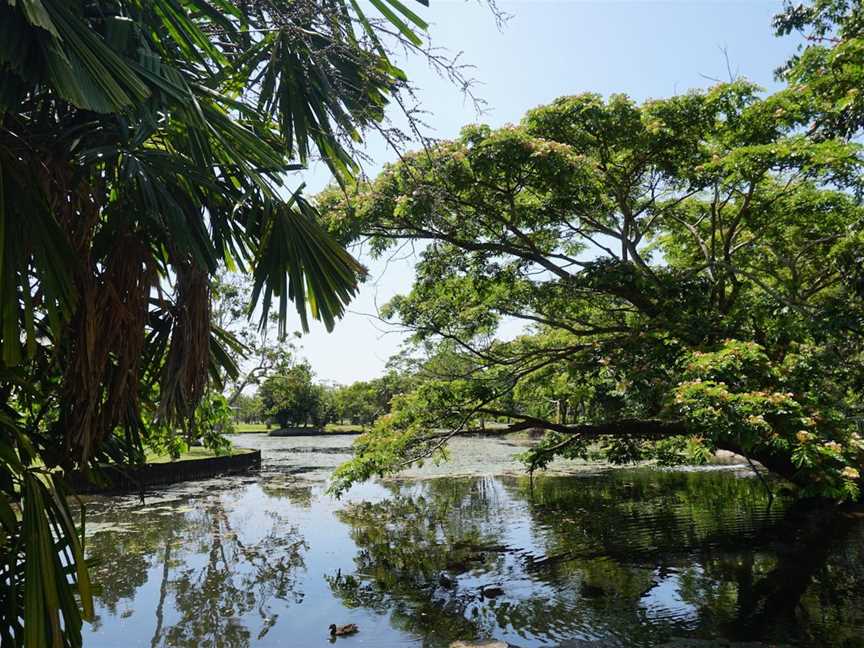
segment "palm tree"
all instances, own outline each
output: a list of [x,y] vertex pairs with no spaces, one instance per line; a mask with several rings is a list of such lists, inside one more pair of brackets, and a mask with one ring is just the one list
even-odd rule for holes
[[405,85],[405,74],[390,61],[384,42],[395,37],[415,46],[426,23],[398,0],[369,0],[381,17],[366,16],[354,0],[0,0],[0,631],[0,644],[14,646],[80,646],[82,618],[93,612],[79,533],[68,507],[62,471],[140,457],[145,415],[178,426],[189,419],[211,376],[233,367],[226,349],[237,342],[210,325],[210,278],[221,265],[250,272],[254,285],[251,309],[265,322],[271,307],[277,308],[282,332],[292,303],[305,329],[309,313],[331,328],[356,290],[363,268],[319,227],[314,209],[287,180],[314,155],[323,159],[341,183],[358,170],[351,153],[364,128],[379,123],[389,99]]

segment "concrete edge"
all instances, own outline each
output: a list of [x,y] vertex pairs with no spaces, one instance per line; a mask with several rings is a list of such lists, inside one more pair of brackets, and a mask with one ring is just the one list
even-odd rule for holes
[[259,467],[261,463],[261,451],[257,450],[238,448],[241,452],[235,454],[205,458],[180,460],[171,462],[146,464],[142,466],[130,466],[110,465],[102,467],[98,476],[94,475],[92,480],[88,480],[83,474],[77,471],[67,476],[68,480],[74,491],[81,494],[117,493],[138,491],[143,488],[211,478],[218,475],[236,473]]

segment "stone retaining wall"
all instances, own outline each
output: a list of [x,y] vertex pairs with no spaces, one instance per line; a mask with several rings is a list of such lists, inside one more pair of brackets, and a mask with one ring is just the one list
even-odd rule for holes
[[147,464],[143,466],[104,466],[99,477],[107,482],[103,484],[94,484],[79,473],[72,474],[69,479],[74,490],[81,494],[137,491],[144,488],[213,477],[219,475],[239,472],[259,467],[261,463],[261,450],[247,450],[236,454],[198,459],[179,460],[171,462]]

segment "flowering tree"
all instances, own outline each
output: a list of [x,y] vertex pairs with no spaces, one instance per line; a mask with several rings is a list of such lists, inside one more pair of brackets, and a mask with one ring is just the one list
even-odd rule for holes
[[[471,125],[457,138],[407,156],[349,197],[335,191],[318,197],[321,208],[340,237],[365,236],[378,252],[405,238],[425,242],[412,292],[391,301],[386,313],[410,328],[433,353],[457,354],[451,371],[430,375],[413,391],[395,399],[393,407],[358,444],[357,456],[338,471],[335,488],[443,453],[448,439],[486,417],[508,422],[510,430],[536,428],[548,433],[525,457],[530,469],[541,468],[556,456],[590,457],[600,449],[609,460],[621,462],[651,458],[666,462],[703,460],[715,449],[727,449],[751,458],[797,484],[805,494],[841,499],[859,498],[864,448],[857,427],[864,380],[864,304],[860,268],[864,211],[859,203],[861,148],[840,137],[803,135],[801,125],[813,115],[807,94],[783,92],[765,99],[753,85],[740,81],[640,105],[622,96],[578,95],[530,111],[520,124],[499,129]],[[504,342],[495,336],[504,319],[525,322],[525,334]]]

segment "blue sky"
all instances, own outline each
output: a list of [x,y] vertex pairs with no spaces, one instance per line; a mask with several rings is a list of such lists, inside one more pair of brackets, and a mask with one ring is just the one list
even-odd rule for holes
[[[431,25],[428,36],[433,45],[461,54],[461,61],[474,66],[469,75],[477,80],[476,93],[487,102],[487,111],[479,117],[457,87],[439,77],[420,57],[398,60],[416,86],[433,137],[453,138],[465,124],[479,121],[495,126],[518,121],[527,110],[561,96],[589,91],[603,94],[624,93],[638,100],[664,97],[714,84],[710,78],[728,79],[726,51],[732,73],[749,78],[769,90],[776,87],[772,72],[796,49],[796,40],[775,38],[770,21],[783,3],[769,0],[585,1],[580,0],[500,2],[498,7],[512,17],[500,30],[486,3],[472,0],[430,0],[430,7],[417,10]],[[353,251],[369,267],[371,276],[332,334],[317,325],[299,341],[303,351],[320,379],[344,383],[379,376],[388,357],[397,351],[404,337],[364,314],[373,313],[393,296],[409,290],[413,276],[413,260],[372,260],[360,250]],[[384,143],[371,137],[366,150],[372,161],[365,166],[370,176],[396,156]],[[322,188],[329,180],[324,169],[316,165],[305,174],[310,193]]]

